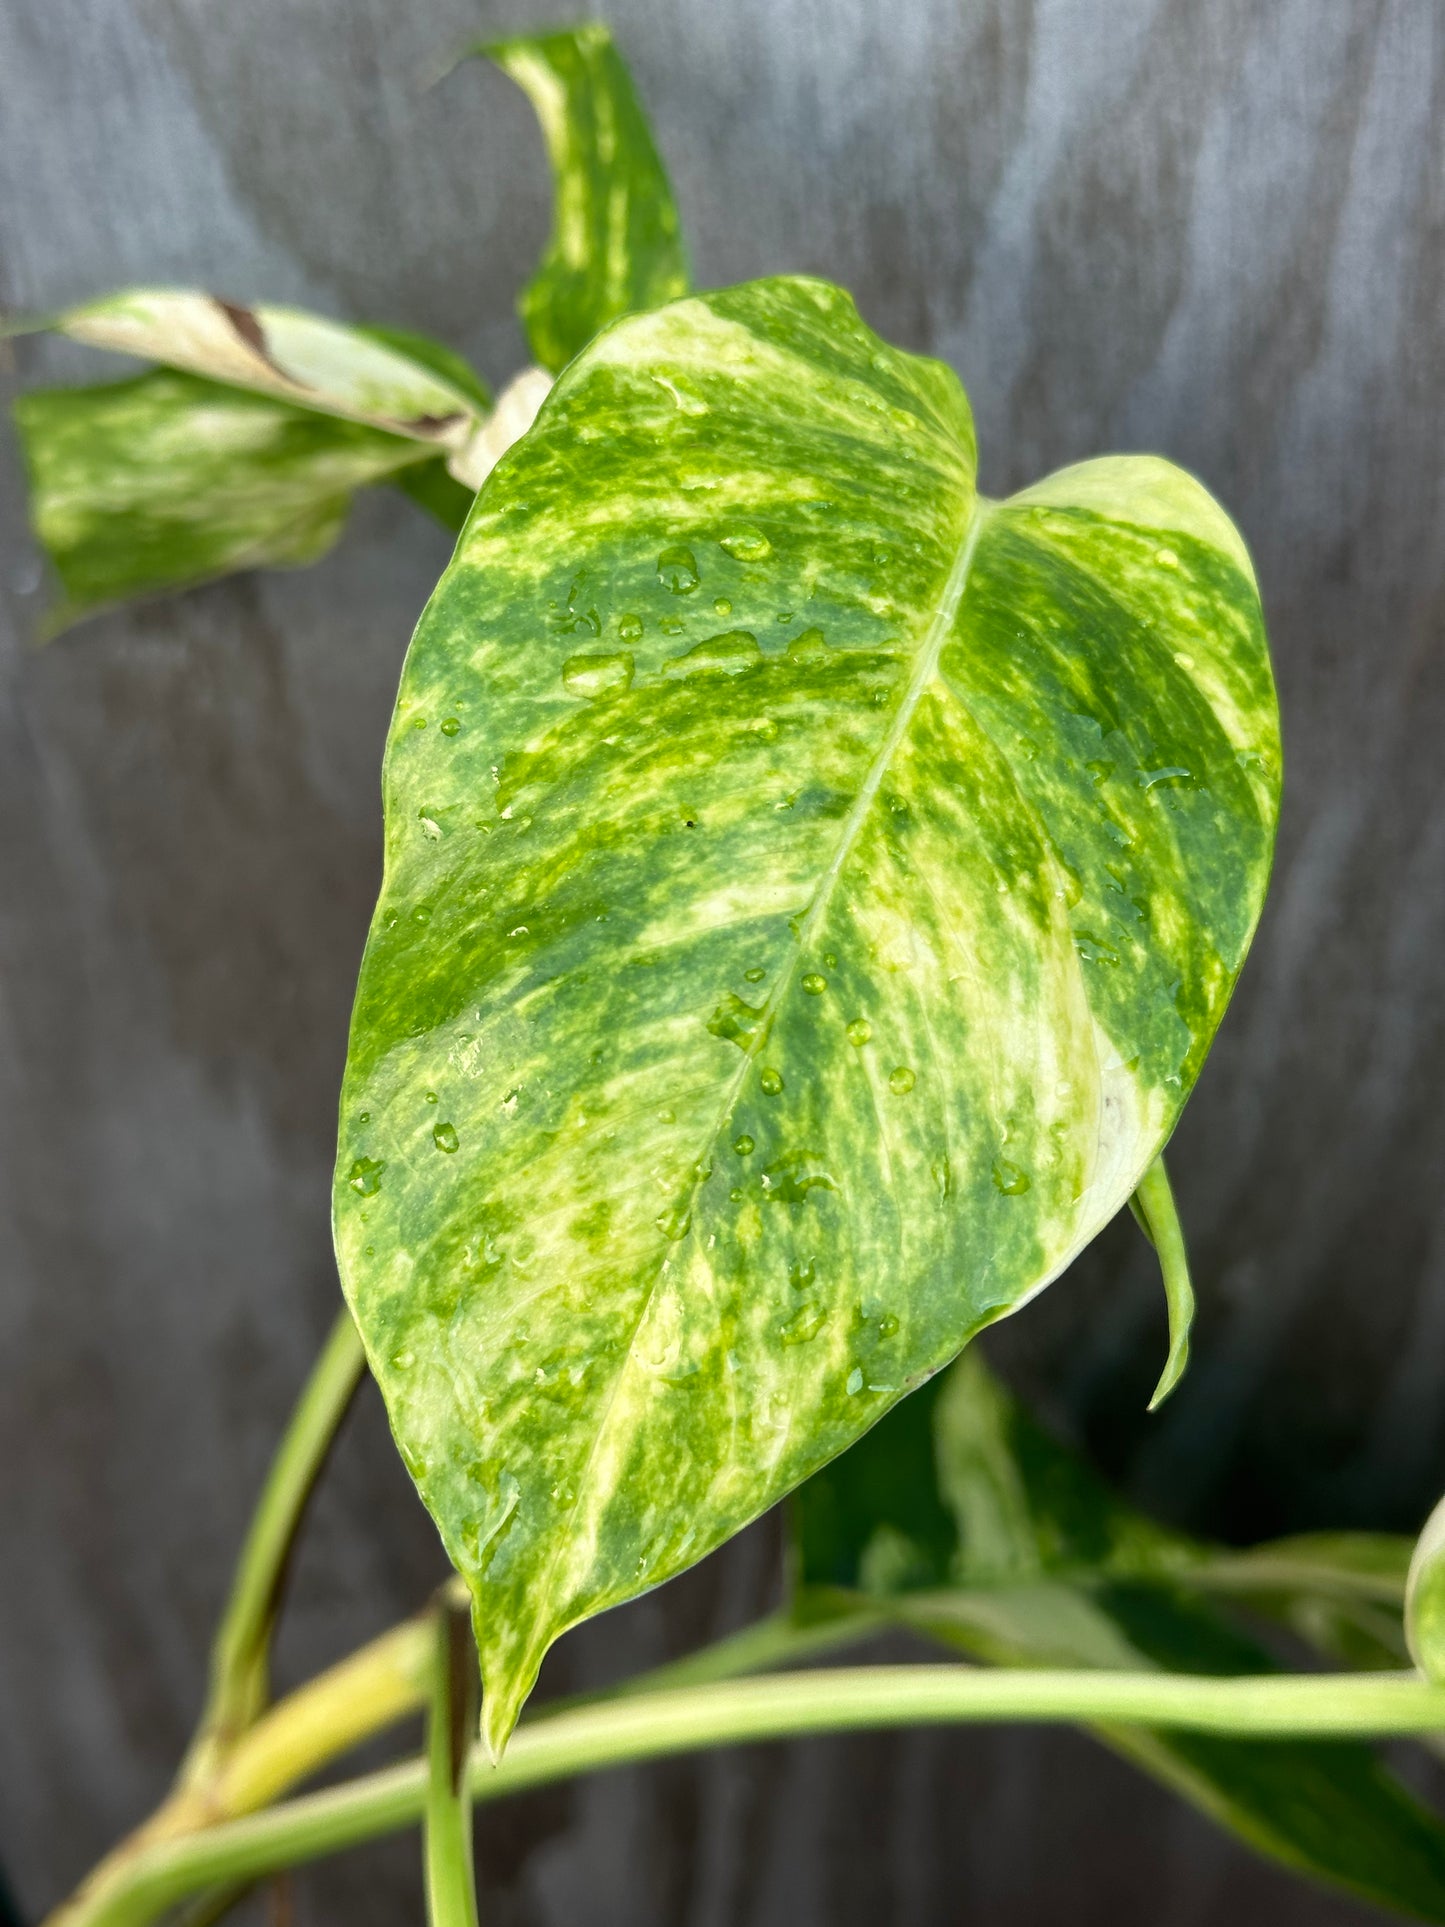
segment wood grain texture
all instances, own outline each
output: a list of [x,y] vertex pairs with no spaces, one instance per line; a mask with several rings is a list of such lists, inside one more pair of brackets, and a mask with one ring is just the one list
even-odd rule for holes
[[[1194,469],[1235,515],[1254,550],[1277,660],[1288,762],[1281,859],[1258,945],[1172,1157],[1202,1300],[1193,1372],[1163,1414],[1143,1416],[1164,1343],[1164,1312],[1143,1243],[1123,1224],[993,1345],[1005,1369],[1152,1505],[1236,1537],[1325,1523],[1413,1527],[1445,1483],[1445,967],[1445,502],[1440,371],[1445,367],[1445,25],[1433,0],[968,0],[683,0],[662,23],[644,0],[606,7],[658,130],[704,285],[792,268],[850,285],[871,326],[953,362],[970,390],[990,493],[1102,449],[1155,449]],[[32,654],[40,584],[7,438],[0,590],[0,1466],[0,1858],[33,1913],[159,1794],[199,1701],[206,1636],[266,1450],[335,1300],[325,1201],[347,1008],[379,862],[378,753],[404,644],[447,544],[400,498],[367,499],[339,551],[309,574],[249,578],[97,623]],[[548,229],[542,144],[515,89],[476,64],[425,90],[459,44],[554,19],[556,9],[465,0],[262,0],[226,14],[198,0],[23,0],[0,13],[0,301],[39,308],[136,281],[197,283],[441,335],[499,381],[523,362],[512,301]],[[618,1775],[483,1814],[484,1916],[503,1923],[930,1921],[1362,1922],[1362,1910],[1295,1888],[1070,1736],[937,1734],[806,1744]],[[292,1676],[423,1597],[440,1558],[370,1402],[349,1429],[300,1570],[282,1658]],[[735,1624],[771,1596],[776,1546],[766,1523],[692,1576],[563,1642],[543,1689],[596,1681]],[[302,1921],[416,1918],[417,1856],[402,1842],[297,1882]],[[101,363],[56,343],[17,347],[13,381],[95,378]]]

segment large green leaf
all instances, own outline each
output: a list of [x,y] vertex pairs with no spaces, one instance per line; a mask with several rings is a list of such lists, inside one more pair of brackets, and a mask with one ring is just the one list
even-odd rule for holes
[[686,254],[668,178],[628,73],[604,24],[596,23],[569,30],[490,43],[478,49],[502,67],[526,92],[538,116],[556,179],[554,226],[541,267],[520,298],[519,307],[535,359],[557,372],[606,324],[629,312],[659,306],[685,293],[690,285]]
[[[1211,1589],[1230,1574],[1207,1549],[1157,1526],[1121,1501],[1085,1464],[1045,1435],[970,1352],[800,1490],[792,1506],[799,1612],[833,1608],[839,1587],[889,1604],[903,1622],[973,1659],[1000,1665],[1089,1667],[1234,1675],[1274,1670],[1270,1658],[1193,1589],[1201,1578]],[[1209,1736],[1110,1728],[1098,1736],[1259,1849],[1300,1870],[1406,1912],[1445,1920],[1445,1829],[1416,1803],[1364,1745],[1297,1741],[1253,1743]],[[1284,1593],[1303,1584],[1347,1589],[1352,1547],[1321,1542],[1261,1550],[1254,1574],[1234,1573],[1246,1593],[1250,1576]],[[1368,1577],[1382,1576],[1381,1561],[1369,1558]]]
[[131,380],[95,387],[32,391],[15,402],[15,414],[29,473],[33,522],[61,582],[64,599],[48,620],[51,633],[97,609],[133,596],[188,586],[241,568],[293,566],[314,561],[337,539],[356,488],[435,461],[425,445],[176,371],[156,370]]
[[1067,471],[1003,504],[978,500],[969,407],[948,369],[886,347],[827,284],[782,278],[685,301],[613,326],[576,360],[485,488],[409,652],[385,763],[386,876],[359,983],[342,1111],[334,1222],[343,1277],[407,1462],[475,1596],[490,1742],[501,1744],[556,1633],[692,1563],[857,1437],[901,1396],[1057,1274],[1125,1201],[1171,1131],[1240,967],[1266,885],[1279,777],[1276,713],[1254,582],[1240,537],[1198,483],[1156,458],[1111,458]]

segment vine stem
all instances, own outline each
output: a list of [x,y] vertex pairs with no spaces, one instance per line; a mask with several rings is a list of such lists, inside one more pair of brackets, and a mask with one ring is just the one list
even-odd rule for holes
[[424,1865],[429,1927],[477,1927],[477,1917],[468,1760],[476,1731],[479,1704],[476,1654],[467,1606],[445,1595],[438,1601],[433,1638],[433,1674],[427,1732],[427,1784],[424,1820]]
[[[334,1759],[426,1705],[433,1678],[435,1614],[442,1608],[465,1606],[465,1583],[454,1577],[427,1611],[393,1628],[279,1701],[214,1760],[209,1776],[181,1783],[161,1807],[93,1869],[73,1895],[49,1916],[45,1927],[77,1927],[103,1917],[112,1897],[127,1890],[133,1872],[158,1845],[195,1835],[264,1808]],[[786,1608],[684,1658],[582,1700],[560,1703],[554,1713],[659,1689],[697,1685],[799,1661],[865,1636],[886,1622],[872,1606],[840,1606],[815,1620],[800,1624]]]
[[361,1340],[348,1310],[338,1316],[295,1407],[271,1463],[234,1574],[231,1591],[213,1643],[208,1696],[195,1737],[182,1764],[178,1784],[183,1788],[203,1785],[236,1740],[254,1721],[269,1697],[269,1645],[289,1557],[305,1506],[365,1368]]
[[[1445,1690],[1410,1673],[1219,1678],[1153,1673],[979,1670],[956,1664],[833,1669],[630,1695],[527,1722],[519,1729],[499,1766],[474,1753],[469,1774],[473,1799],[486,1801],[585,1772],[728,1744],[900,1726],[995,1722],[1135,1725],[1263,1739],[1290,1737],[1379,1737],[1445,1731]],[[428,1780],[427,1762],[415,1761],[182,1838],[157,1841],[130,1859],[121,1878],[66,1915],[66,1927],[143,1927],[190,1893],[215,1883],[255,1878],[414,1824],[424,1812]]]

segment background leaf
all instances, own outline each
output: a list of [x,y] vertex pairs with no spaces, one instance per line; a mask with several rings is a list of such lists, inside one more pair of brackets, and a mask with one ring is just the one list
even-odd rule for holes
[[361,974],[343,1103],[334,1217],[342,1274],[407,1462],[476,1598],[491,1743],[504,1740],[549,1642],[562,1628],[687,1566],[839,1451],[978,1330],[1039,1290],[1120,1207],[1172,1128],[1241,963],[1263,894],[1276,810],[1277,722],[1256,594],[1239,536],[1196,482],[1152,458],[1086,464],[999,506],[976,501],[972,418],[950,371],[886,347],[825,283],[778,279],[688,301],[611,327],[565,371],[529,434],[495,471],[411,645],[387,752],[387,874]]
[[[391,479],[448,527],[460,528],[479,479],[504,444],[479,377],[442,345],[402,331],[354,328],[285,308],[244,309],[189,290],[134,290],[67,311],[51,325],[79,342],[163,362],[165,367],[121,384],[33,391],[14,405],[30,481],[32,522],[61,582],[65,600],[48,618],[48,633],[127,597],[183,588],[239,569],[312,563],[335,542],[356,488]],[[460,463],[470,486],[451,475]]]
[[[900,1621],[971,1659],[997,1665],[1125,1668],[1235,1675],[1275,1670],[1271,1657],[1194,1590],[1200,1579],[1213,1590],[1211,1550],[1160,1527],[1120,1500],[1084,1462],[1046,1436],[971,1351],[800,1489],[791,1504],[798,1612],[834,1611],[841,1589],[891,1604]],[[1445,1918],[1445,1828],[1415,1802],[1365,1745],[1295,1741],[1252,1743],[1205,1736],[1109,1728],[1098,1736],[1266,1854],[1385,1905],[1436,1920]],[[1385,1547],[1343,1541],[1333,1549],[1323,1535],[1300,1545],[1295,1584],[1309,1548],[1317,1586],[1355,1564],[1379,1576]],[[1273,1555],[1282,1588],[1288,1549]],[[1274,1549],[1260,1552],[1261,1576]]]
[[[354,488],[388,478],[449,529],[460,530],[474,494],[503,450],[529,426],[548,384],[540,369],[523,371],[493,406],[486,384],[454,350],[410,330],[346,324],[272,303],[242,306],[196,290],[138,287],[70,308],[43,324],[80,342],[152,361],[196,379],[143,378],[149,385],[33,392],[16,409],[32,485],[32,521],[66,592],[48,633],[127,596],[183,588],[241,567],[296,565],[316,560],[337,539]],[[557,214],[547,257],[520,305],[538,360],[558,369],[603,325],[629,310],[668,301],[688,288],[685,254],[669,184],[628,74],[604,26],[591,26],[484,48],[522,86],[536,107],[557,176]],[[321,426],[326,417],[382,432],[386,442]],[[238,389],[272,404],[248,409],[233,397]]]
[[186,374],[157,370],[128,381],[100,386],[32,391],[14,405],[29,476],[33,524],[59,576],[64,599],[48,620],[51,634],[94,610],[136,595],[186,587],[241,568],[294,566],[315,561],[340,534],[354,489],[435,461],[427,446]]
[[155,362],[213,380],[384,429],[411,440],[451,449],[464,441],[489,404],[485,387],[459,356],[421,336],[396,330],[357,327],[272,303],[241,306],[194,290],[138,287],[66,310],[48,325],[77,342]]
[[628,73],[605,26],[598,23],[566,31],[489,43],[479,48],[524,88],[538,115],[556,179],[554,226],[542,265],[520,298],[519,309],[534,356],[547,369],[558,372],[604,325],[629,312],[654,308],[687,292],[690,285],[686,254],[669,181]]

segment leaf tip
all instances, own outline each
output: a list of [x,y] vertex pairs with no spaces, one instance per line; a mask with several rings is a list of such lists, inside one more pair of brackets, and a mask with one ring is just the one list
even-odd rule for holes
[[1189,1339],[1185,1334],[1171,1349],[1164,1368],[1152,1395],[1147,1408],[1151,1413],[1159,1409],[1176,1388],[1184,1375],[1189,1363]]
[[489,1764],[494,1767],[500,1765],[530,1689],[530,1682],[520,1687],[508,1681],[496,1682],[489,1678],[484,1684],[480,1725],[480,1738]]

